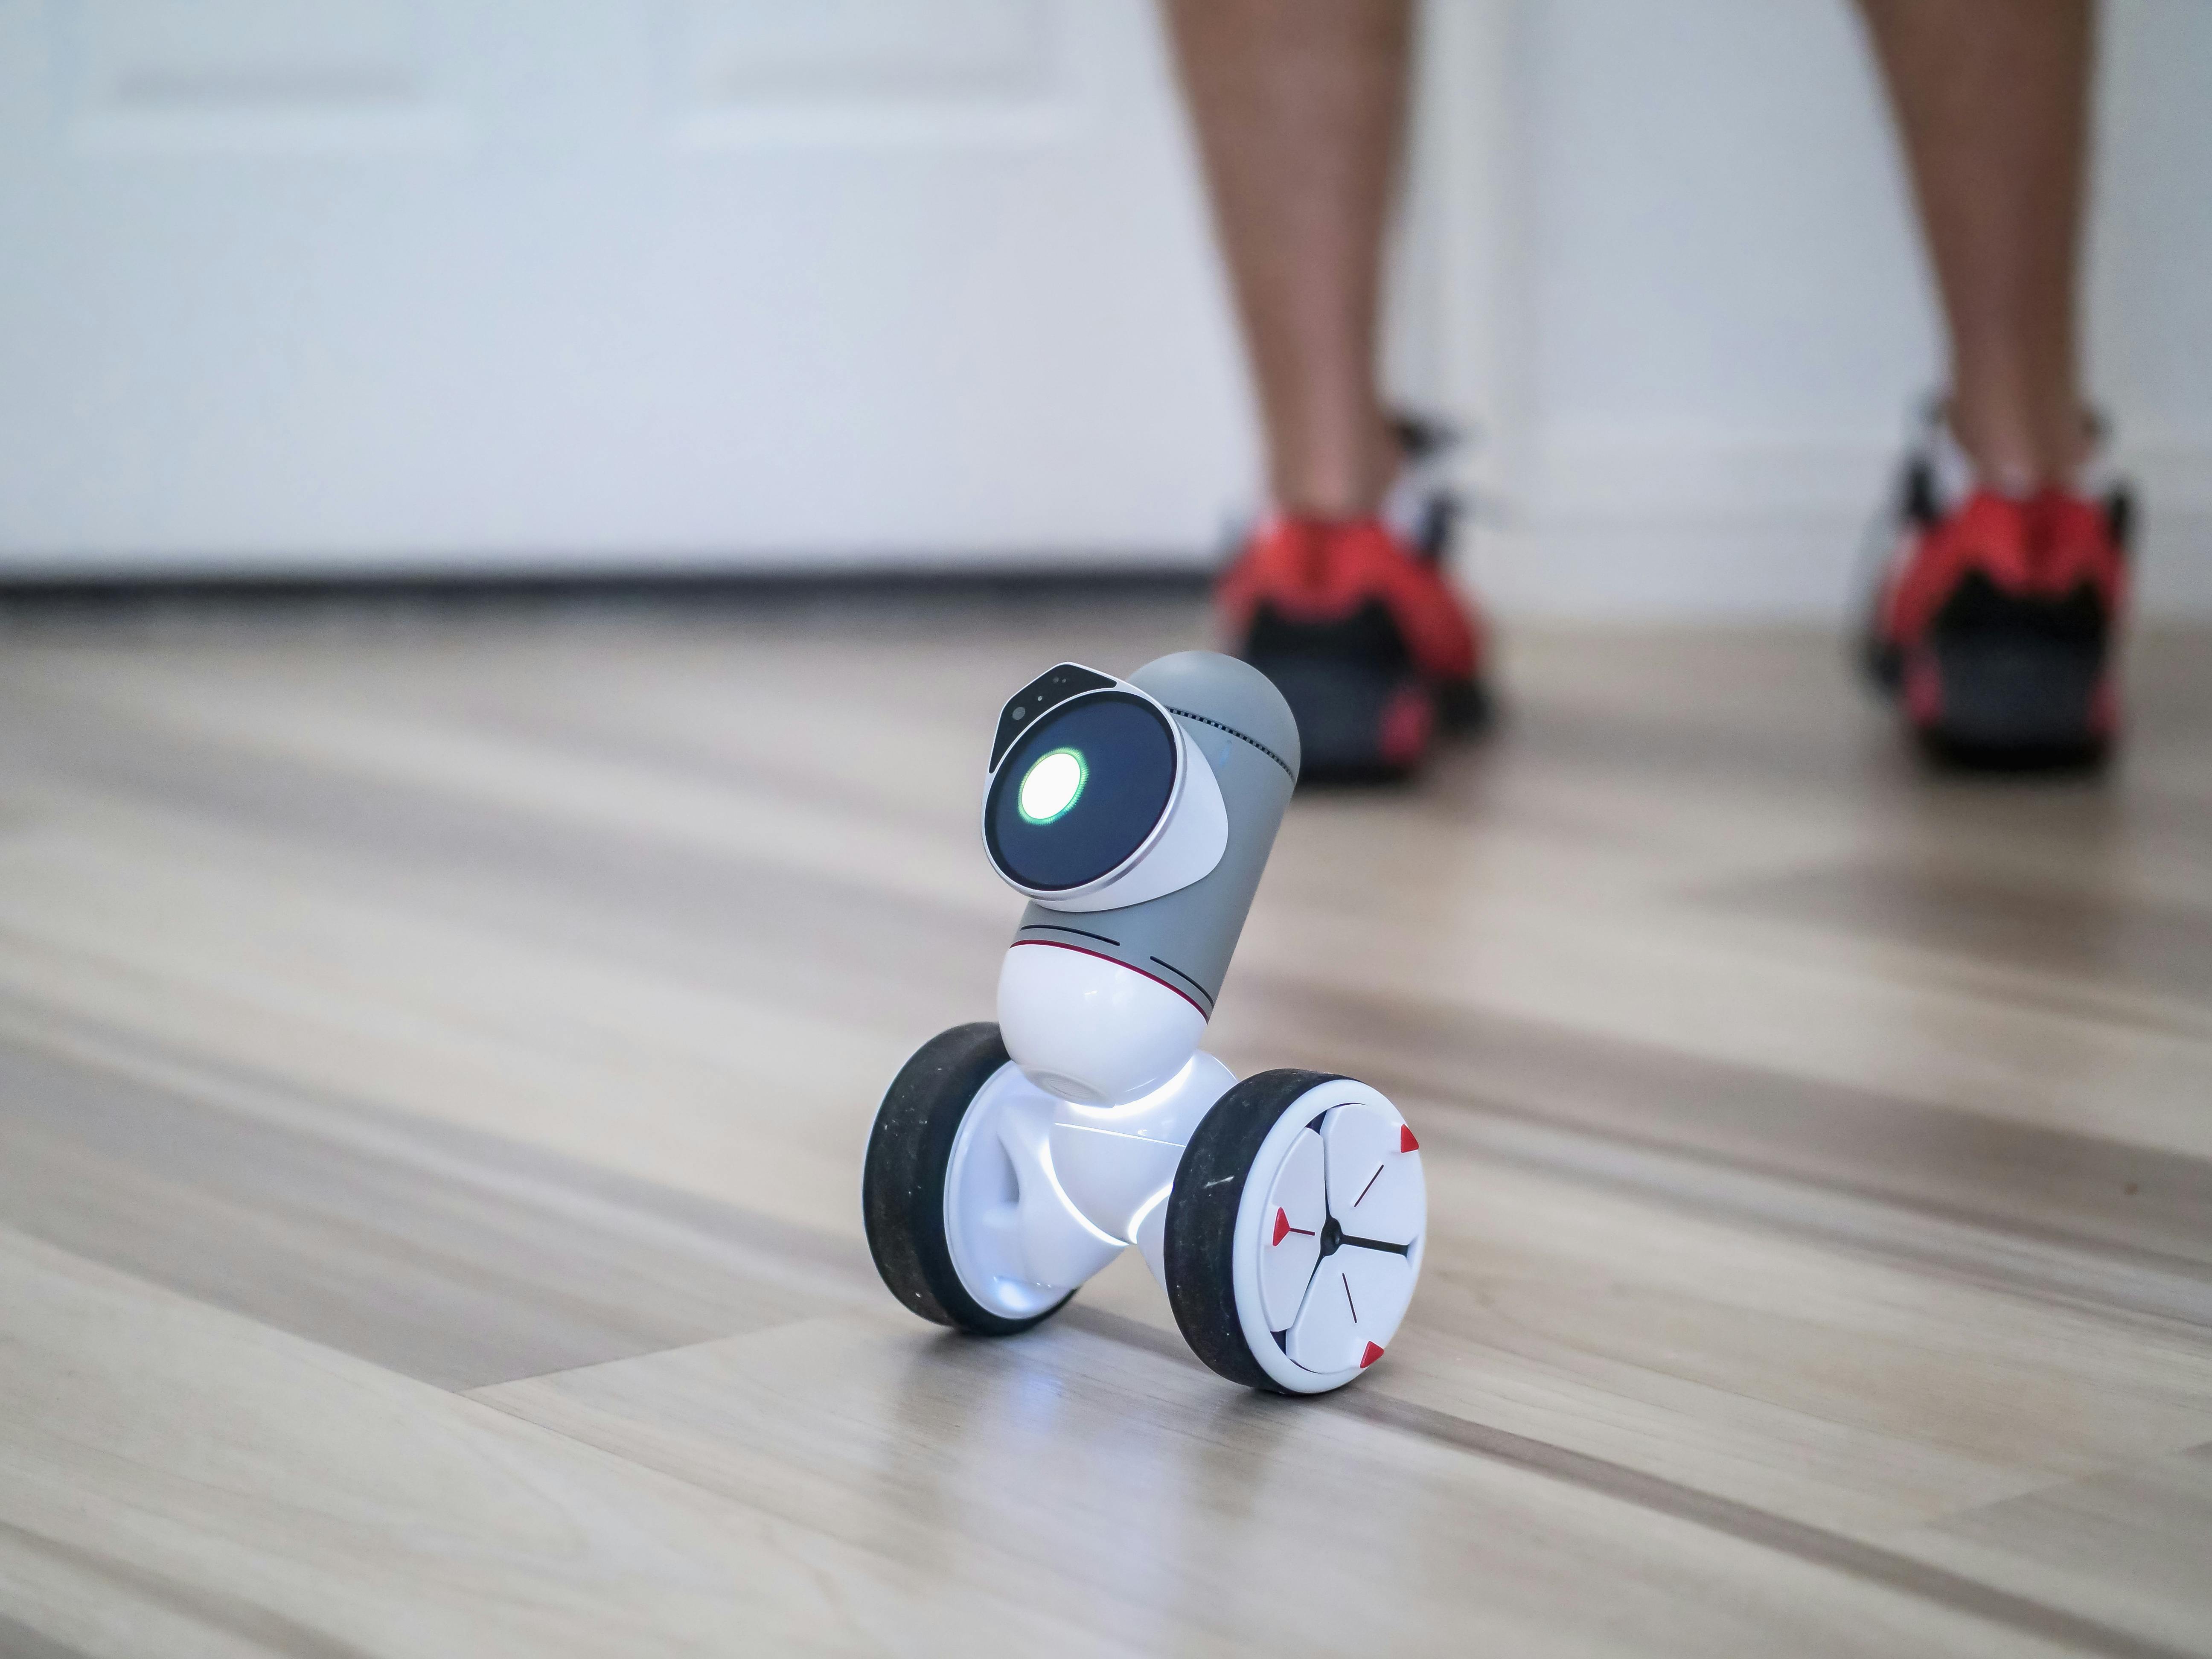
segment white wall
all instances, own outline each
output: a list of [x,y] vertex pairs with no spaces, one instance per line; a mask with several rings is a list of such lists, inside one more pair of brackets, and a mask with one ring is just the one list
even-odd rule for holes
[[[1576,613],[1747,611],[1831,615],[1854,593],[1858,539],[1896,452],[1909,405],[1942,372],[1935,316],[1871,64],[1851,10],[1838,0],[1527,0],[1498,32],[1511,150],[1486,228],[1510,248],[1507,273],[1478,300],[1498,368],[1474,405],[1502,440],[1479,470],[1508,520],[1478,547],[1477,578],[1504,611]],[[2197,0],[2118,0],[2109,7],[2088,302],[2091,387],[2118,420],[2122,453],[2144,487],[2149,518],[2142,592],[2151,610],[2212,611],[2212,6]],[[1432,124],[1422,167],[1443,166]],[[1472,0],[1436,0],[1449,15]]]
[[1196,561],[1254,467],[1247,397],[1155,19],[1140,0],[0,0],[0,568],[27,573],[836,567],[839,563]]
[[[501,0],[0,0],[0,568],[69,570],[1085,561],[1202,563],[1255,477],[1250,410],[1154,15],[1131,0],[550,0],[525,20]],[[1428,0],[1413,207],[1402,234],[1390,355],[1401,384],[1492,434],[1470,467],[1492,517],[1475,531],[1474,577],[1503,612],[1834,614],[1852,599],[1855,556],[1913,403],[1938,373],[1932,313],[1875,86],[1847,0]],[[2111,0],[2089,304],[2092,376],[2148,496],[2149,607],[2212,612],[2212,3]]]

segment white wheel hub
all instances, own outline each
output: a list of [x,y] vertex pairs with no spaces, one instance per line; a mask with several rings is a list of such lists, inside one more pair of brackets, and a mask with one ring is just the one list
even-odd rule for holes
[[1239,1318],[1253,1355],[1273,1379],[1296,1392],[1320,1392],[1342,1385],[1382,1356],[1405,1315],[1418,1275],[1425,1228],[1425,1189],[1416,1139],[1395,1107],[1376,1090],[1348,1079],[1315,1087],[1285,1111],[1262,1145],[1245,1179],[1237,1224],[1233,1268]]

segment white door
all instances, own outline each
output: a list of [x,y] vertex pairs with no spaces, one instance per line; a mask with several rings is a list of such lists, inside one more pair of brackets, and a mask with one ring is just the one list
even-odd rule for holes
[[1201,557],[1253,473],[1247,398],[1156,21],[1146,0],[0,0],[0,570],[14,572],[732,567]]

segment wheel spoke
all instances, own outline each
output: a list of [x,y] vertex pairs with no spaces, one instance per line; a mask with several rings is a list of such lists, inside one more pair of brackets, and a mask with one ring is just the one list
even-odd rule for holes
[[1406,1150],[1401,1123],[1386,1113],[1367,1105],[1348,1104],[1330,1111],[1320,1132],[1327,1147],[1328,1208],[1351,1243],[1355,1237],[1370,1248],[1406,1249],[1419,1237],[1425,1221],[1425,1202],[1418,1150]]
[[1339,1371],[1362,1363],[1370,1345],[1379,1351],[1392,1340],[1411,1297],[1414,1278],[1407,1257],[1394,1252],[1340,1249],[1321,1262],[1302,1309],[1287,1334],[1284,1350],[1293,1362],[1313,1371]]

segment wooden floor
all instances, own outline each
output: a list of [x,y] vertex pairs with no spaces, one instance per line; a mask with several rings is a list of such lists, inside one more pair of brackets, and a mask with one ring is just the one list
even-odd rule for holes
[[2149,636],[2132,665],[2138,742],[2106,781],[2005,784],[1923,776],[1815,633],[1524,632],[1510,641],[1506,722],[1412,793],[1300,796],[1280,842],[1213,1033],[1233,1066],[1333,1066],[1390,1091],[1424,1139],[1434,1228],[1420,1296],[1386,1364],[1343,1394],[1300,1404],[1240,1393],[1195,1364],[1139,1264],[1127,1257],[1045,1328],[1004,1343],[951,1338],[905,1314],[875,1280],[859,1235],[858,1161],[875,1097],[904,1053],[946,1024],[986,1017],[1017,903],[988,874],[973,828],[986,741],[1002,695],[1060,655],[1123,670],[1202,635],[1190,601],[1060,599],[51,615],[0,632],[0,1654],[591,1656],[757,1652],[1877,1655],[2212,1653],[2212,637]]

